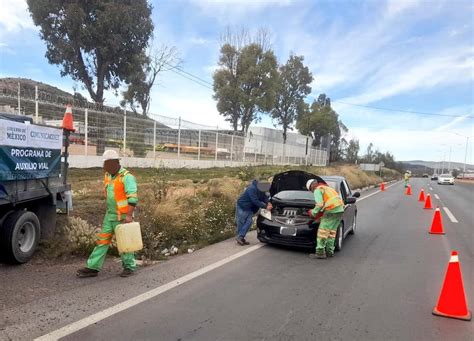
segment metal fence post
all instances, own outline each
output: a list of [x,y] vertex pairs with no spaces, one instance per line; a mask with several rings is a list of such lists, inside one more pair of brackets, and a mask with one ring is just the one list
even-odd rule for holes
[[230,158],[231,163],[233,159],[233,154],[234,138],[234,134],[232,134],[231,139],[231,143]]
[[88,110],[86,107],[85,112],[85,156],[89,155],[88,154]]
[[198,161],[200,160],[201,152],[201,130],[199,130],[198,135]]
[[156,127],[157,123],[156,125],[156,120],[154,120],[153,137],[153,157],[155,161],[156,159]]
[[219,160],[218,159],[218,125],[216,128],[216,136],[215,151],[215,161]]
[[21,109],[20,111],[21,106],[20,95],[21,97],[20,82],[18,82],[18,115],[21,115]]
[[178,135],[178,146],[177,150],[178,154],[177,156],[179,160],[180,159],[180,155],[181,141],[181,117],[179,117]]
[[124,108],[124,114],[123,137],[123,151],[125,156],[126,154],[126,144],[127,128],[126,123],[127,125],[126,114],[126,108]]
[[38,124],[39,122],[39,111],[38,104],[39,106],[38,99],[38,86],[35,86],[35,123]]

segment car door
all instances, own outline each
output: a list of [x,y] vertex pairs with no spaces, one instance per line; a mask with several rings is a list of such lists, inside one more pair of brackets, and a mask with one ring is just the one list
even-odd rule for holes
[[346,231],[352,226],[355,212],[355,204],[346,204],[347,198],[352,197],[352,192],[349,186],[345,180],[342,180],[340,184],[341,195],[343,200],[345,204],[345,208],[343,218],[345,231]]

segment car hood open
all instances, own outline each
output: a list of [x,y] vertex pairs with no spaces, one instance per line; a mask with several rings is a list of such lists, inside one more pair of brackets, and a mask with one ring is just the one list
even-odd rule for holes
[[270,195],[273,196],[278,193],[282,191],[289,190],[299,190],[303,191],[307,190],[306,185],[307,181],[311,179],[315,179],[321,183],[326,183],[322,178],[316,175],[303,171],[293,170],[295,171],[289,171],[277,174],[273,178],[273,180],[270,189]]

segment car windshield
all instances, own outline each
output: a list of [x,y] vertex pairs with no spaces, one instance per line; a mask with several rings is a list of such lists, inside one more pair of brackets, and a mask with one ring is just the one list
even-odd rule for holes
[[449,174],[442,174],[441,177],[448,177],[446,178],[453,177]]
[[296,191],[291,190],[287,191],[281,191],[272,197],[278,200],[289,200],[308,201],[314,201],[314,197],[312,192],[306,191]]

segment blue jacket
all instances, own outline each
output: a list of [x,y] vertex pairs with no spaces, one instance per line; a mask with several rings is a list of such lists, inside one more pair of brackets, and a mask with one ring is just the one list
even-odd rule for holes
[[238,200],[237,204],[242,210],[247,211],[251,211],[255,213],[261,208],[266,208],[268,203],[269,199],[265,192],[260,191],[257,187],[257,182],[255,179],[246,189],[241,195]]

